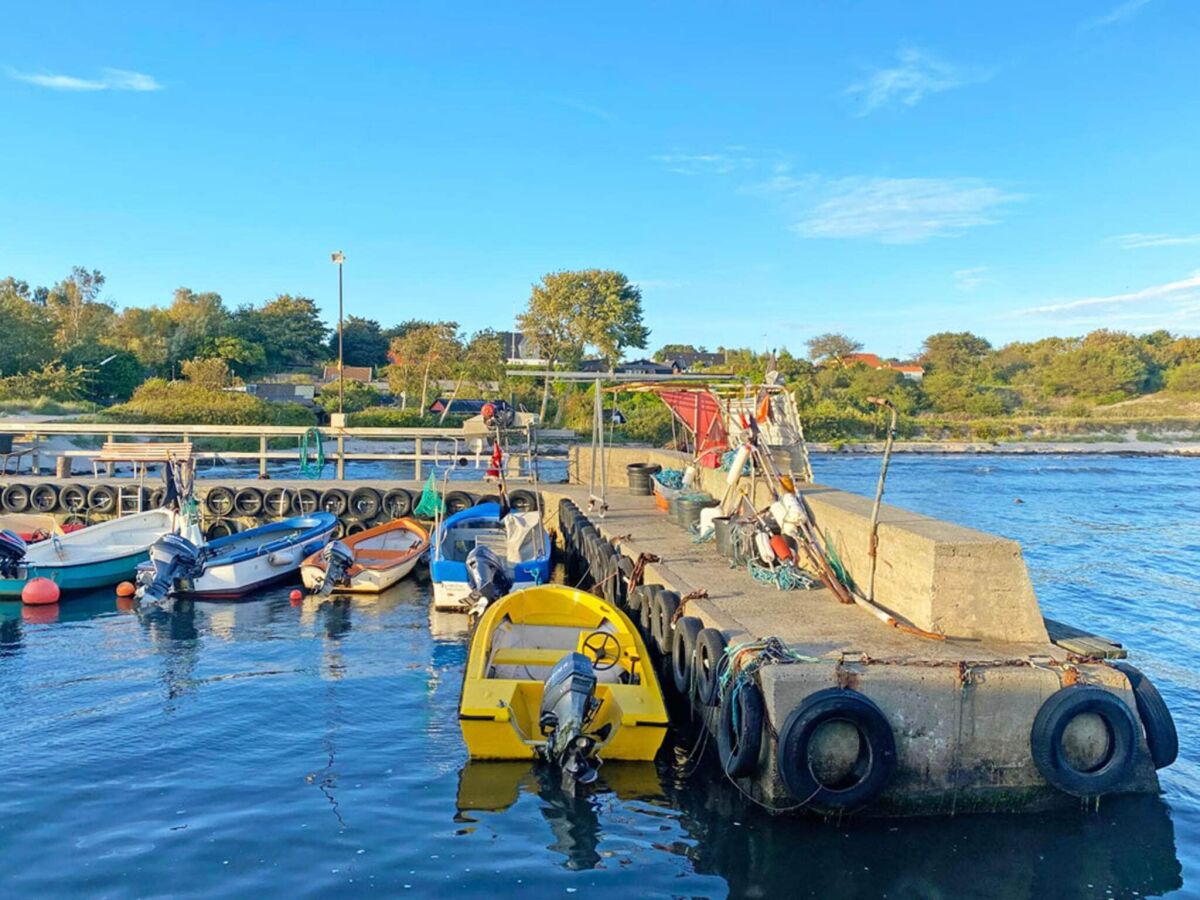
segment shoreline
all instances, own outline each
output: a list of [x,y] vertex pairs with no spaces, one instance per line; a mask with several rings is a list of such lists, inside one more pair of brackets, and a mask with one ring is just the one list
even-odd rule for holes
[[[1162,442],[1135,440],[1122,441],[1069,441],[1065,442],[1043,441],[990,442],[976,441],[896,441],[892,453],[942,455],[1107,455],[1161,457],[1200,457],[1200,442]],[[829,442],[812,442],[808,444],[810,452],[834,455],[881,455],[884,448],[884,441],[837,444]]]

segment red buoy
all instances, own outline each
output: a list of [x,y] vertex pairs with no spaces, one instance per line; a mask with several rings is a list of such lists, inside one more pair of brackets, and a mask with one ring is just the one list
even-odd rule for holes
[[777,560],[781,563],[791,563],[795,561],[795,556],[791,546],[787,539],[781,535],[773,535],[770,539],[770,545]]
[[133,583],[127,581],[123,581],[116,586],[116,596],[122,598],[129,598],[134,596],[135,592],[135,587]]
[[298,603],[302,598],[302,592],[298,589],[294,589],[290,592],[289,599],[294,603]]
[[22,588],[21,597],[23,603],[32,606],[43,606],[55,604],[59,601],[61,592],[57,583],[48,578],[42,577],[36,577],[28,581]]

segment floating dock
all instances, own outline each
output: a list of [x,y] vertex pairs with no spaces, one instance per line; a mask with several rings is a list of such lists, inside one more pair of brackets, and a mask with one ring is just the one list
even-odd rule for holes
[[[1126,651],[1111,642],[1043,619],[1017,542],[883,505],[879,526],[876,600],[896,619],[941,638],[926,638],[888,625],[858,605],[841,603],[828,588],[784,591],[756,580],[670,521],[650,497],[630,495],[624,466],[643,461],[681,470],[689,461],[682,454],[614,448],[607,453],[607,511],[589,511],[590,453],[572,452],[572,485],[547,486],[548,509],[571,521],[550,521],[560,534],[570,571],[584,576],[640,620],[660,659],[666,685],[676,684],[718,746],[723,766],[745,793],[771,810],[896,815],[991,811],[1033,811],[1113,794],[1159,792],[1156,770],[1174,759],[1174,727],[1145,677],[1121,660]],[[852,581],[866,583],[871,501],[819,485],[797,485],[820,531],[836,549]],[[726,473],[709,470],[703,486],[719,497]],[[761,711],[737,693],[760,696]]]

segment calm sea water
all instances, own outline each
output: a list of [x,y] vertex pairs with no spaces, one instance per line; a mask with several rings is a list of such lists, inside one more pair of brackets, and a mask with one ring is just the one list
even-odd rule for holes
[[[288,602],[288,586],[241,604],[196,604],[145,617],[118,608],[108,591],[64,603],[55,621],[29,621],[15,604],[0,604],[0,749],[7,772],[0,798],[0,895],[129,897],[314,896],[514,896],[956,897],[1070,898],[1200,894],[1200,751],[1196,750],[1200,581],[1200,461],[1098,457],[900,457],[893,464],[886,498],[900,505],[1021,539],[1046,613],[1087,626],[1130,645],[1171,705],[1181,734],[1182,758],[1162,775],[1166,795],[1105,801],[1097,812],[834,823],[770,818],[745,805],[705,758],[685,766],[693,736],[682,729],[654,766],[606,765],[601,789],[585,799],[567,797],[545,773],[524,764],[468,764],[454,714],[467,647],[457,618],[430,617],[428,583],[416,579],[377,599]],[[873,492],[878,460],[831,456],[814,461],[822,482]]]

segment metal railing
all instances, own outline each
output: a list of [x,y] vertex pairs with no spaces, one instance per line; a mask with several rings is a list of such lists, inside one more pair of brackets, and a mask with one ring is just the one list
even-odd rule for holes
[[[297,460],[300,441],[311,429],[305,426],[166,424],[136,424],[130,425],[59,422],[0,421],[0,435],[9,434],[32,442],[26,452],[32,456],[32,470],[39,473],[42,454],[68,458],[97,458],[101,450],[44,448],[43,441],[50,436],[98,436],[113,444],[119,437],[135,439],[130,443],[149,440],[171,440],[195,443],[195,439],[257,439],[257,451],[193,449],[193,458],[225,461],[257,459],[260,477],[268,475],[268,463],[273,460]],[[347,427],[320,429],[322,447],[331,443],[335,446],[325,459],[335,463],[337,480],[345,480],[345,464],[349,461],[413,462],[416,480],[422,479],[425,466],[461,465],[474,459],[476,467],[484,468],[491,453],[493,434],[483,430],[456,428],[423,428]],[[520,426],[503,432],[511,444],[507,451],[510,480],[527,480],[531,460],[547,456],[539,449],[544,442],[574,442],[578,436],[574,431]],[[396,450],[347,450],[346,443],[357,439],[400,443]],[[291,450],[270,449],[271,439],[295,438],[298,448]]]

